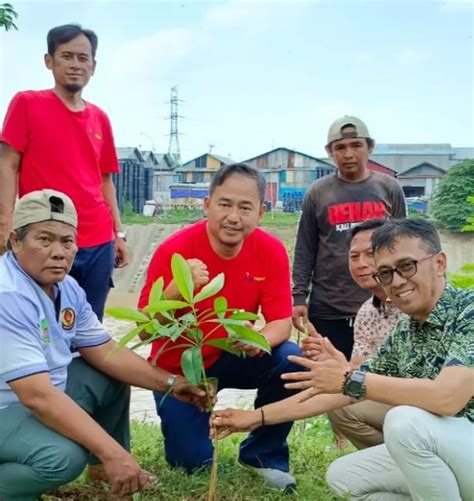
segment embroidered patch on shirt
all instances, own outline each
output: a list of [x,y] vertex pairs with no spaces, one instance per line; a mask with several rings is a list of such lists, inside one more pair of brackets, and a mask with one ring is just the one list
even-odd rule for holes
[[75,312],[73,308],[67,307],[68,308],[64,308],[61,312],[61,324],[63,329],[67,331],[71,330],[73,328],[75,321]]
[[42,318],[40,322],[40,326],[42,338],[42,340],[44,344],[49,344],[51,341],[49,334],[49,330],[46,318]]

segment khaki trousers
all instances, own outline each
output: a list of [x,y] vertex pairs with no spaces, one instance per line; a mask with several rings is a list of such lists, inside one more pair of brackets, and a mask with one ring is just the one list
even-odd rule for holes
[[344,407],[328,413],[328,417],[333,429],[336,434],[345,436],[357,449],[363,449],[384,443],[383,430],[383,426],[386,413],[393,407],[388,405],[368,400],[364,400]]
[[391,409],[387,414],[384,425],[385,444],[358,451],[338,458],[329,467],[326,478],[332,492],[337,496],[359,501],[472,501],[474,497],[474,424],[465,417],[441,417],[415,407],[407,406],[399,406]]

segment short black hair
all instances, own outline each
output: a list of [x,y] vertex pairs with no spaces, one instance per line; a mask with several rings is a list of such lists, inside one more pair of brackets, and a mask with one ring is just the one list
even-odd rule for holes
[[266,181],[262,173],[258,170],[244,163],[234,163],[232,164],[227,164],[221,167],[214,175],[210,183],[209,190],[209,195],[211,197],[217,187],[222,185],[230,176],[236,174],[248,177],[256,181],[261,204],[264,202],[265,190]]
[[441,245],[439,235],[435,227],[428,221],[421,219],[393,219],[388,221],[374,232],[372,236],[372,247],[374,251],[384,248],[392,249],[401,237],[414,238],[419,238],[423,247],[427,252],[435,254],[441,251]]
[[[32,224],[28,224],[26,225],[16,229],[14,231],[19,242],[23,242],[25,239],[30,230],[31,230]],[[9,239],[7,243],[7,249],[12,251],[12,247]]]
[[91,45],[91,50],[94,60],[98,45],[98,38],[95,32],[91,30],[82,28],[82,26],[78,24],[67,24],[52,28],[48,33],[47,38],[47,49],[49,55],[53,56],[58,46],[62,44],[67,43],[81,35],[84,35],[89,41]]
[[348,235],[348,241],[351,242],[356,235],[362,231],[366,231],[375,230],[385,224],[387,220],[380,218],[370,219],[366,220],[359,224],[351,228]]

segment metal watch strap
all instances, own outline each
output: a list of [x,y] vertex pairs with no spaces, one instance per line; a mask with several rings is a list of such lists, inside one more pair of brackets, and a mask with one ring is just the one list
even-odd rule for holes
[[364,398],[366,392],[365,379],[366,374],[364,371],[356,370],[351,370],[348,374],[344,384],[343,390],[343,394],[350,397],[357,399]]
[[353,369],[345,372],[344,376],[344,380],[342,385],[341,392],[342,394],[347,395],[346,390],[347,392],[347,386],[354,371]]
[[167,379],[166,382],[166,390],[168,391],[173,389],[175,383],[178,376],[176,375],[171,374]]

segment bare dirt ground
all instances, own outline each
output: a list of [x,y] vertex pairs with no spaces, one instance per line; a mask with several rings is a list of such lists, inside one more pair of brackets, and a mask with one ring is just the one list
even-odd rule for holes
[[[180,225],[153,225],[133,225],[127,227],[128,243],[131,258],[129,266],[124,269],[115,271],[114,276],[115,287],[109,295],[108,306],[136,307],[140,291],[144,282],[147,266],[158,244],[165,238],[181,227]],[[452,272],[456,271],[464,264],[469,262],[474,263],[474,235],[470,234],[455,234],[451,232],[441,232],[442,246],[448,256],[448,270]],[[146,390],[134,388],[132,394],[131,417],[138,420],[158,422],[152,394]],[[254,391],[225,390],[219,393],[219,407],[226,407],[233,406],[242,407],[252,406]],[[129,323],[109,318],[105,319],[104,323],[109,332],[116,338],[122,337],[131,327]],[[294,237],[296,228],[280,230],[275,228],[268,228],[270,232],[282,240],[288,240]],[[149,352],[149,348],[145,347],[138,353],[146,358]]]

